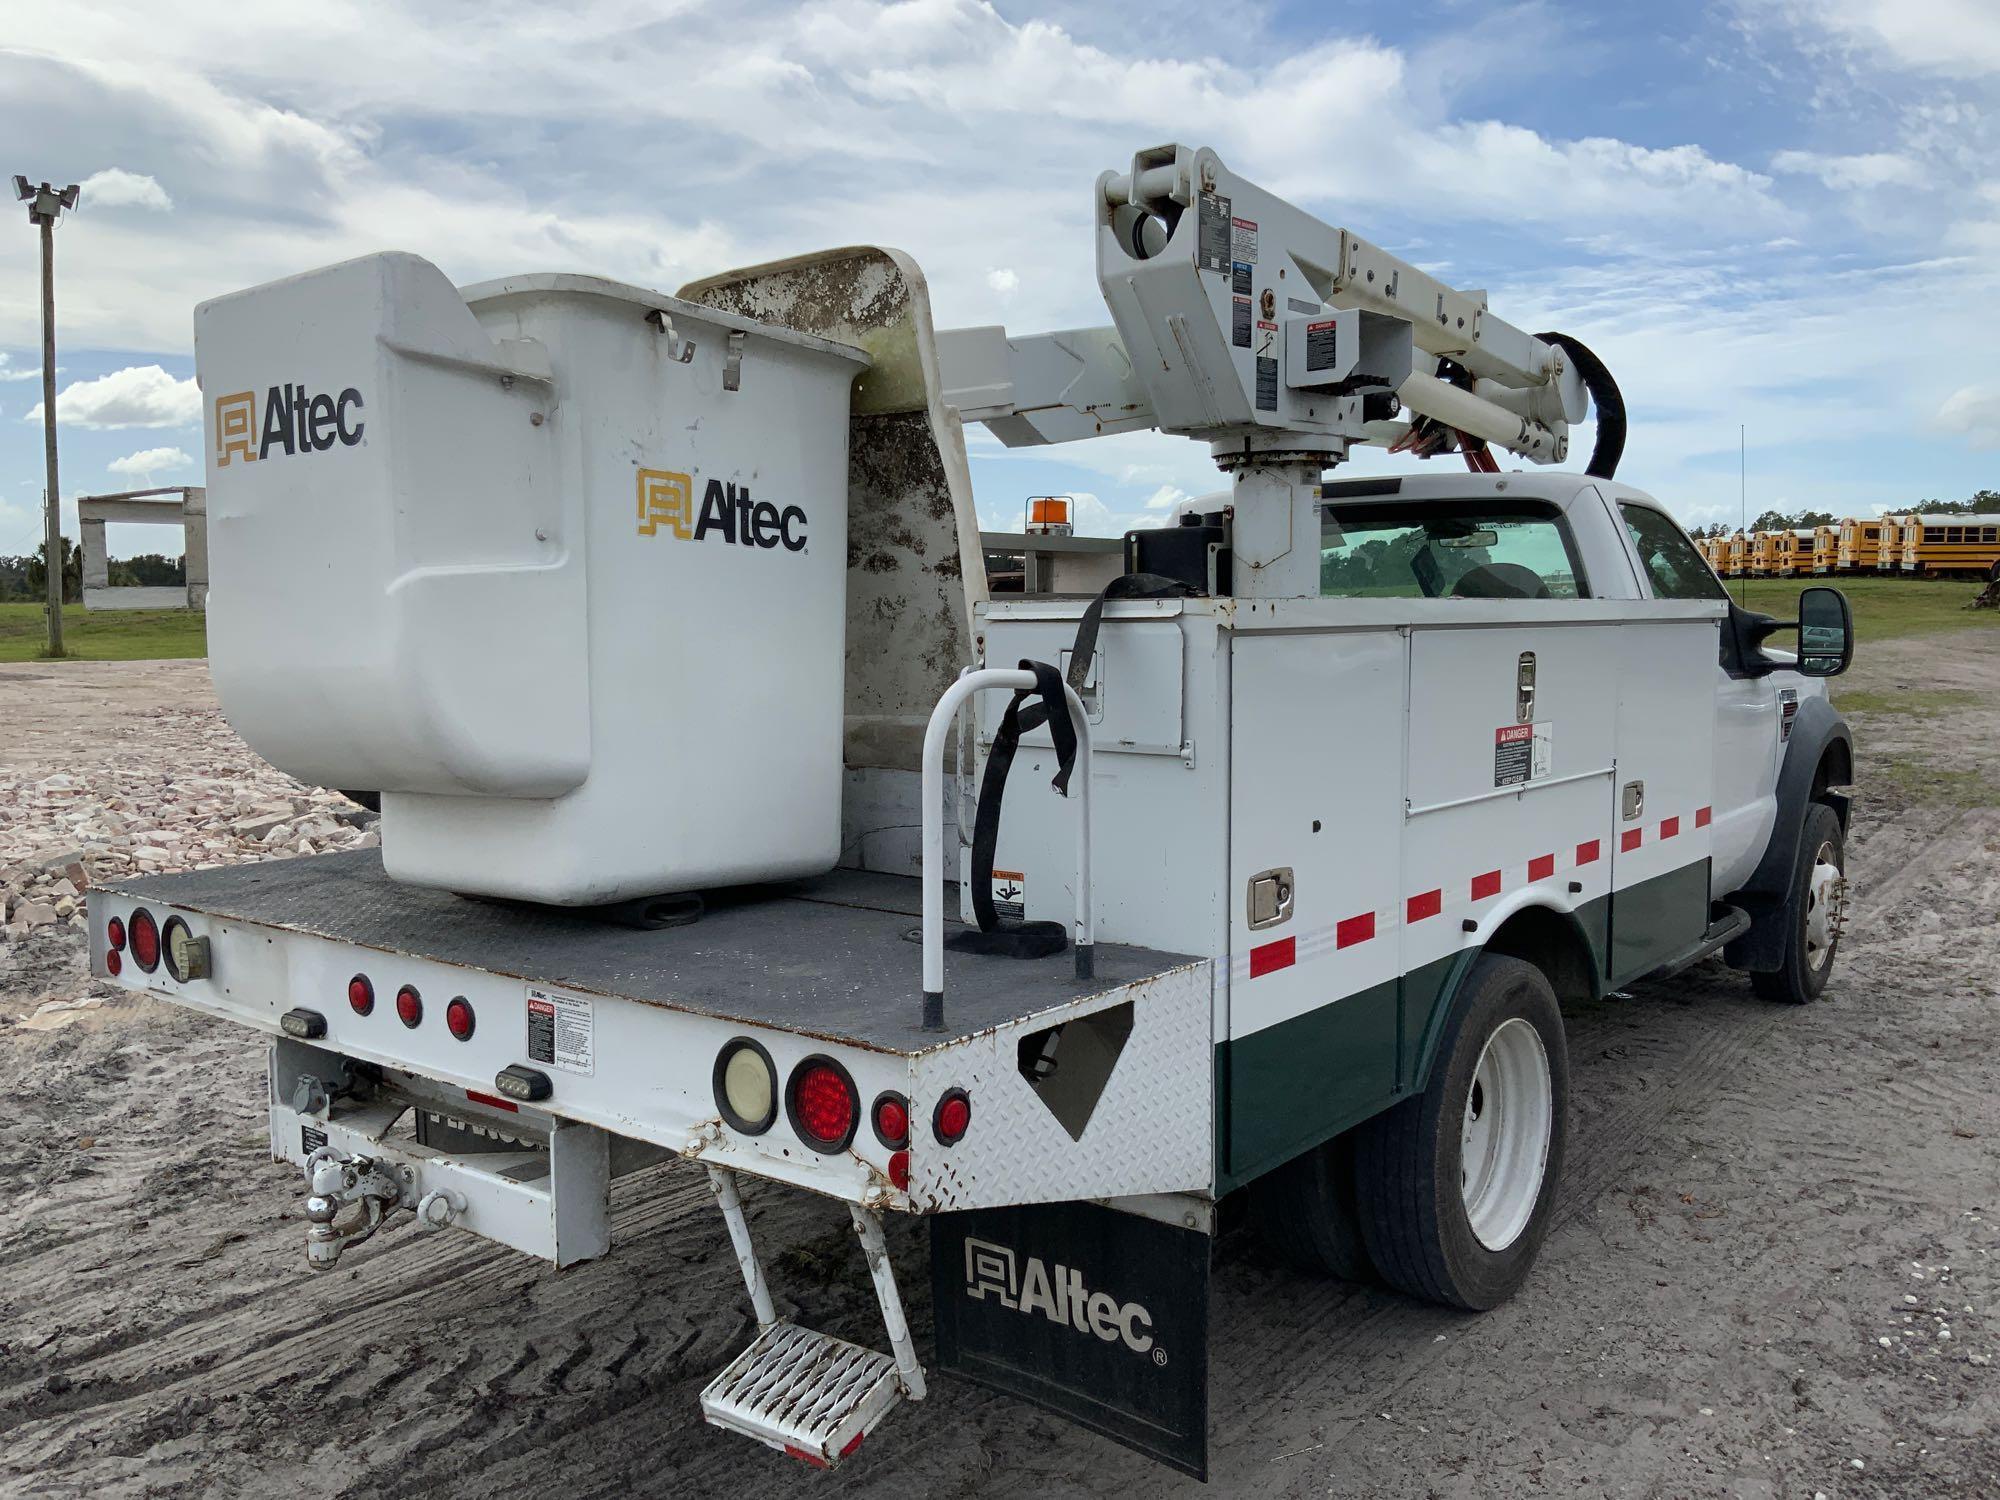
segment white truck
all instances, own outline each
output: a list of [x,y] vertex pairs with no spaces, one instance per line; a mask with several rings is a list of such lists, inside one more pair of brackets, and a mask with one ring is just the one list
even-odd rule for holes
[[[761,1329],[702,1396],[706,1418],[817,1465],[833,1466],[928,1379],[881,1234],[886,1211],[929,1217],[936,1369],[1028,1398],[1196,1475],[1205,1472],[1209,1251],[1220,1214],[1243,1210],[1297,1262],[1464,1308],[1491,1308],[1523,1283],[1545,1234],[1569,1138],[1561,1005],[1721,954],[1776,1000],[1810,1001],[1827,982],[1840,932],[1851,738],[1819,686],[1853,651],[1845,599],[1811,588],[1789,626],[1736,608],[1666,510],[1613,478],[1625,418],[1610,375],[1576,339],[1521,332],[1466,294],[1262,191],[1207,151],[1165,146],[1096,182],[1097,271],[1114,326],[1019,338],[993,328],[934,333],[919,271],[896,251],[852,248],[712,277],[671,296],[585,277],[538,274],[458,289],[413,256],[375,255],[205,303],[195,321],[209,432],[212,673],[230,722],[280,768],[380,803],[382,848],[124,881],[91,894],[93,971],[270,1037],[270,1150],[304,1170],[313,1267],[407,1215],[571,1265],[609,1251],[608,1180],[675,1157],[708,1172]],[[1232,485],[1225,502],[1119,540],[1095,594],[989,593],[960,423],[1027,445],[1153,428],[1206,441]],[[746,1176],[827,1195],[849,1206],[884,1313],[886,1353],[783,1320],[737,1192]],[[1355,442],[1464,457],[1466,473],[1329,479]],[[1494,448],[1553,464],[1594,400],[1597,449],[1585,473],[1500,471]],[[1796,656],[1763,644],[1796,627]]]

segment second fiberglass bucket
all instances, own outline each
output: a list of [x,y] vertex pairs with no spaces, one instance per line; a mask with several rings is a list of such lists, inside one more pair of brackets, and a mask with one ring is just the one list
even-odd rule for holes
[[631,287],[583,276],[533,275],[456,290],[433,265],[410,255],[383,253],[204,303],[196,313],[198,370],[208,411],[212,672],[226,718],[271,763],[308,782],[381,794],[384,866],[395,879],[467,893],[576,905],[818,873],[835,864],[839,845],[850,381],[868,364],[863,352]]

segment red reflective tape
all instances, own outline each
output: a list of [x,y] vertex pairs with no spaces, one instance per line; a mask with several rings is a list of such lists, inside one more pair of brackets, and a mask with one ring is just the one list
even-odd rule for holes
[[1442,890],[1437,889],[1408,898],[1406,909],[1406,922],[1412,923],[1440,914],[1442,905]]
[[1586,865],[1597,861],[1601,854],[1601,845],[1599,840],[1592,840],[1577,845],[1575,859],[1577,866]]
[[1528,877],[1531,882],[1538,881],[1552,877],[1555,871],[1555,855],[1549,854],[1531,859],[1528,866]]
[[842,1447],[839,1456],[843,1459],[851,1455],[860,1447],[865,1436],[865,1432],[857,1432],[849,1442]]
[[1659,836],[1662,840],[1677,836],[1680,830],[1680,821],[1678,817],[1664,819],[1660,826]]
[[1470,893],[1472,901],[1479,901],[1499,894],[1502,888],[1502,872],[1496,870],[1472,877],[1470,885]]
[[1372,939],[1375,934],[1375,913],[1369,912],[1341,920],[1336,927],[1336,949],[1342,949]]
[[1250,950],[1249,957],[1249,977],[1254,978],[1293,965],[1296,960],[1296,942],[1294,938],[1289,937],[1261,945]]
[[1628,852],[1641,846],[1642,838],[1642,829],[1632,829],[1624,832],[1621,836],[1620,846],[1621,852]]
[[804,1462],[816,1468],[823,1469],[827,1467],[826,1461],[816,1454],[790,1444],[786,1444],[783,1450],[787,1456]]
[[518,1104],[500,1097],[468,1089],[464,1091],[468,1100],[510,1112],[518,1112]]
[[1697,829],[1709,826],[1712,820],[1712,808],[1707,806],[1697,809],[1695,816],[1695,825]]

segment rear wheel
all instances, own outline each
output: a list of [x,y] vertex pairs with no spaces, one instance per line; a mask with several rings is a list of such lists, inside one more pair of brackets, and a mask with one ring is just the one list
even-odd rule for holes
[[1374,1272],[1361,1236],[1356,1203],[1352,1133],[1342,1135],[1271,1171],[1250,1186],[1248,1214],[1261,1239],[1279,1256],[1301,1270],[1351,1281],[1372,1280]]
[[1489,954],[1476,960],[1449,1022],[1425,1092],[1368,1121],[1355,1132],[1356,1195],[1363,1240],[1382,1279],[1412,1296],[1472,1310],[1486,1310],[1509,1298],[1528,1276],[1547,1231],[1567,1142],[1568,1068],[1560,1012],[1553,989],[1540,969],[1522,960]]
[[1845,903],[1844,838],[1838,815],[1827,804],[1815,802],[1808,807],[1801,834],[1800,849],[1791,888],[1779,920],[1785,924],[1783,963],[1777,971],[1751,973],[1753,991],[1764,998],[1799,1004],[1816,1000],[1829,981],[1840,934]]

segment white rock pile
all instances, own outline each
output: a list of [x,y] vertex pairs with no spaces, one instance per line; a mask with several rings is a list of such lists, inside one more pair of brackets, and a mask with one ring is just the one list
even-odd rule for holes
[[88,764],[53,774],[0,774],[0,938],[15,942],[33,932],[84,927],[83,893],[92,884],[129,876],[310,854],[376,842],[372,814],[331,790],[306,787],[257,759],[212,713],[164,711],[149,716],[148,732],[96,749]]

